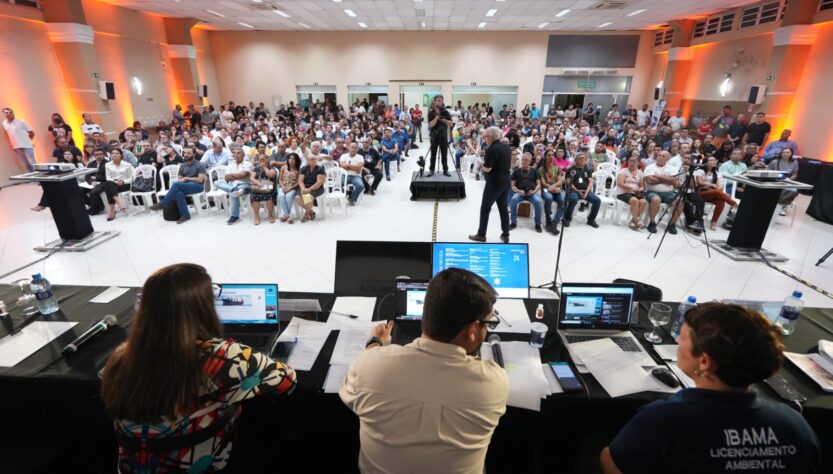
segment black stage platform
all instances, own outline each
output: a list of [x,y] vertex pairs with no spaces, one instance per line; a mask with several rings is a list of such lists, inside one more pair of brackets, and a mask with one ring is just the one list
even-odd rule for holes
[[444,176],[441,172],[437,172],[431,177],[424,176],[418,177],[419,171],[414,171],[412,175],[412,180],[410,188],[412,195],[410,199],[413,201],[421,199],[454,199],[458,200],[466,197],[465,190],[465,184],[463,179],[459,172],[455,171],[451,171],[451,176]]

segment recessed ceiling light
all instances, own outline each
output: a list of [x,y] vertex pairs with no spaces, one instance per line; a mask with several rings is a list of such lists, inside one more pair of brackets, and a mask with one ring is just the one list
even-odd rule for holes
[[630,17],[635,16],[646,11],[646,9],[638,9],[626,15],[626,16]]
[[478,28],[485,28],[487,26],[487,22],[480,22],[478,26]]
[[254,29],[255,27],[247,23],[241,22],[238,23],[238,24],[245,27]]
[[540,24],[536,27],[539,28],[544,28],[550,23],[548,22],[544,22]]
[[603,28],[608,26],[612,24],[612,22],[606,22],[598,26],[599,28]]
[[358,22],[358,25],[362,28],[366,28],[369,26],[363,22]]
[[357,16],[355,12],[350,9],[345,9],[344,11],[347,15],[351,17],[355,17]]
[[569,9],[565,9],[554,15],[557,17],[562,17],[568,14],[571,10]]
[[334,2],[339,3],[343,0],[333,0]]
[[299,21],[298,25],[306,29],[310,29],[311,27],[308,25],[304,23],[300,23]]
[[274,10],[275,13],[285,18],[289,18],[291,16],[285,12],[281,10]]
[[205,10],[206,12],[219,17],[225,18],[225,15],[222,14],[212,10]]
[[420,23],[421,28],[426,28],[427,25],[426,22],[424,22],[424,21]]
[[492,17],[497,13],[497,9],[491,9],[487,11],[486,16],[488,17]]
[[[251,0],[255,3],[263,3],[263,0]],[[179,0],[175,0],[177,1]]]

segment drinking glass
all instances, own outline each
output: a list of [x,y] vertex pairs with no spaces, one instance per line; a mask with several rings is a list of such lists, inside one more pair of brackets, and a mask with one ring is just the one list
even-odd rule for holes
[[672,314],[672,308],[665,304],[656,302],[651,304],[648,316],[653,326],[654,326],[652,330],[644,333],[643,337],[648,341],[655,344],[661,343],[663,339],[660,335],[655,332],[657,327],[668,324],[671,320]]
[[36,298],[32,291],[30,284],[31,280],[27,278],[24,278],[13,281],[12,284],[18,287],[22,294],[17,298],[15,306],[24,308],[24,314],[35,302]]

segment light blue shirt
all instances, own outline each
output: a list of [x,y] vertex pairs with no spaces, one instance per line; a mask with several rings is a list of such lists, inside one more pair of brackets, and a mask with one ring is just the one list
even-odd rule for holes
[[200,162],[204,164],[208,170],[216,166],[226,166],[232,158],[231,154],[227,148],[223,148],[219,154],[215,154],[214,148],[212,148],[205,152]]
[[768,158],[772,157],[772,158],[776,157],[780,154],[783,149],[787,148],[791,149],[794,155],[798,155],[798,146],[796,142],[791,140],[783,141],[779,139],[770,143],[766,147],[763,153],[764,157]]

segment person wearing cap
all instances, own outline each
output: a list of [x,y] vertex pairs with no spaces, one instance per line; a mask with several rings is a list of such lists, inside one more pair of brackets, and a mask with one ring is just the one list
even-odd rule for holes
[[434,174],[436,167],[437,149],[439,148],[441,155],[444,176],[451,176],[448,170],[448,152],[449,130],[453,125],[449,111],[445,108],[442,94],[439,94],[433,98],[432,108],[428,114],[428,121],[430,140],[430,167],[427,176],[430,177]]

